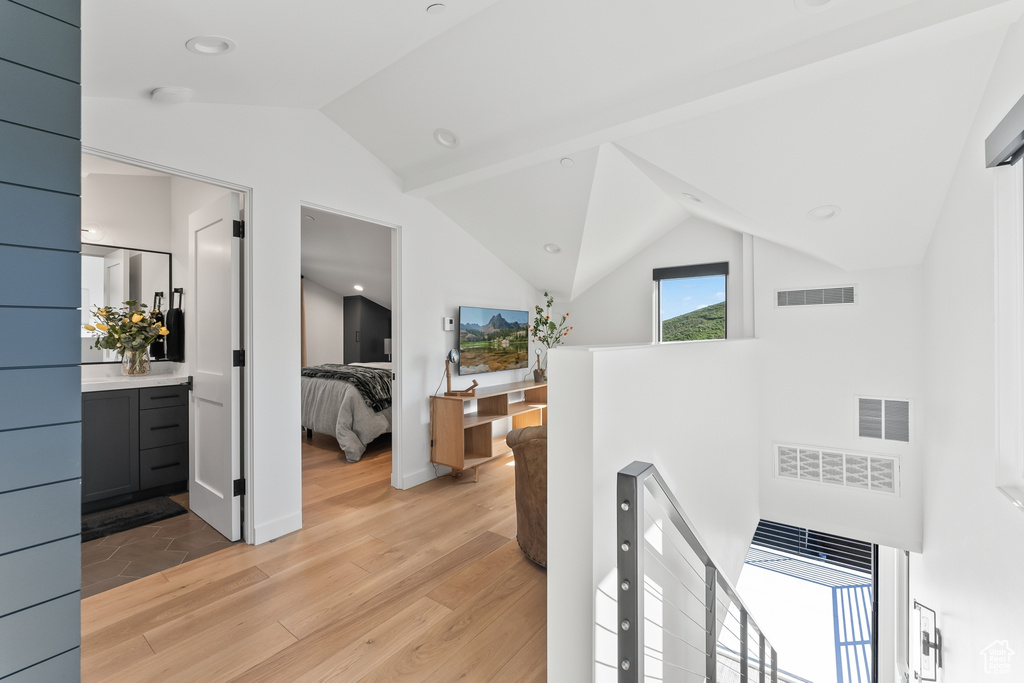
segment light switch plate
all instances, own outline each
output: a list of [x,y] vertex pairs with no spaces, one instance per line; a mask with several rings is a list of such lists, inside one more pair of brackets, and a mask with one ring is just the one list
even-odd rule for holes
[[444,331],[454,331],[455,327],[455,322],[453,317],[449,317],[445,316],[447,317],[443,317],[443,327]]

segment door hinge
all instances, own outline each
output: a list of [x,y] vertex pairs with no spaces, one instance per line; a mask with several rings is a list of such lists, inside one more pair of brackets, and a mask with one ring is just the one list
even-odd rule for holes
[[233,350],[233,367],[244,367],[246,363],[245,360],[245,350]]
[[241,238],[245,238],[245,225],[244,221],[240,220],[233,220],[233,231],[232,233],[233,237]]
[[193,376],[188,376],[187,381],[185,385],[186,385],[188,391],[194,391],[194,385]]
[[233,496],[236,497],[241,496],[246,494],[246,481],[244,478],[240,478],[233,481]]

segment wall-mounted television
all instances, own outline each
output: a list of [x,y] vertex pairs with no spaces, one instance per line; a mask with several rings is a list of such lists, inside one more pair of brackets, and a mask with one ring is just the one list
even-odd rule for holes
[[528,311],[472,307],[462,306],[459,312],[459,349],[460,355],[459,374],[464,375],[520,369],[529,368],[528,346],[529,342],[528,322]]

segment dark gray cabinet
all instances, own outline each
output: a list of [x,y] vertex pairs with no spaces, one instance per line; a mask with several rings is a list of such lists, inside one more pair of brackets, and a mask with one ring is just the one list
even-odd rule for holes
[[361,362],[378,362],[390,360],[385,351],[384,339],[391,337],[391,310],[362,296],[345,296],[344,301],[344,342],[343,349],[344,363]]
[[82,393],[82,504],[116,498],[130,498],[154,488],[188,480],[188,395],[186,386],[162,386]]

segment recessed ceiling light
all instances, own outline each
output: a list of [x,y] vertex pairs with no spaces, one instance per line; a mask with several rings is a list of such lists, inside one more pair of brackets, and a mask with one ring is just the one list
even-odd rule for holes
[[684,192],[680,194],[680,197],[688,201],[697,203],[701,203],[702,201],[698,196],[689,193]]
[[810,210],[807,215],[809,219],[822,221],[831,219],[837,216],[841,213],[840,207],[833,205],[822,205]]
[[236,49],[236,43],[232,40],[228,38],[220,36],[199,36],[189,39],[186,43],[186,49],[194,53],[207,56],[223,55],[231,52]]
[[567,157],[565,157],[560,160],[560,165],[566,168],[574,167],[574,159]]
[[191,100],[193,93],[190,89],[182,87],[169,86],[157,87],[150,92],[150,97],[152,101],[163,104],[178,104],[185,103]]
[[363,286],[356,284],[358,285],[354,285],[354,289],[357,291],[364,291],[364,287]]
[[435,3],[429,5],[426,9],[427,14],[438,14],[443,13],[446,9],[446,5],[442,3]]
[[457,136],[450,130],[443,128],[439,128],[434,131],[433,136],[437,143],[444,147],[451,148],[457,147],[459,143]]
[[562,250],[560,246],[556,244],[552,243],[546,243],[543,248],[547,253],[552,254],[559,254]]
[[812,13],[821,11],[834,0],[794,0],[794,4],[798,10],[804,13]]

